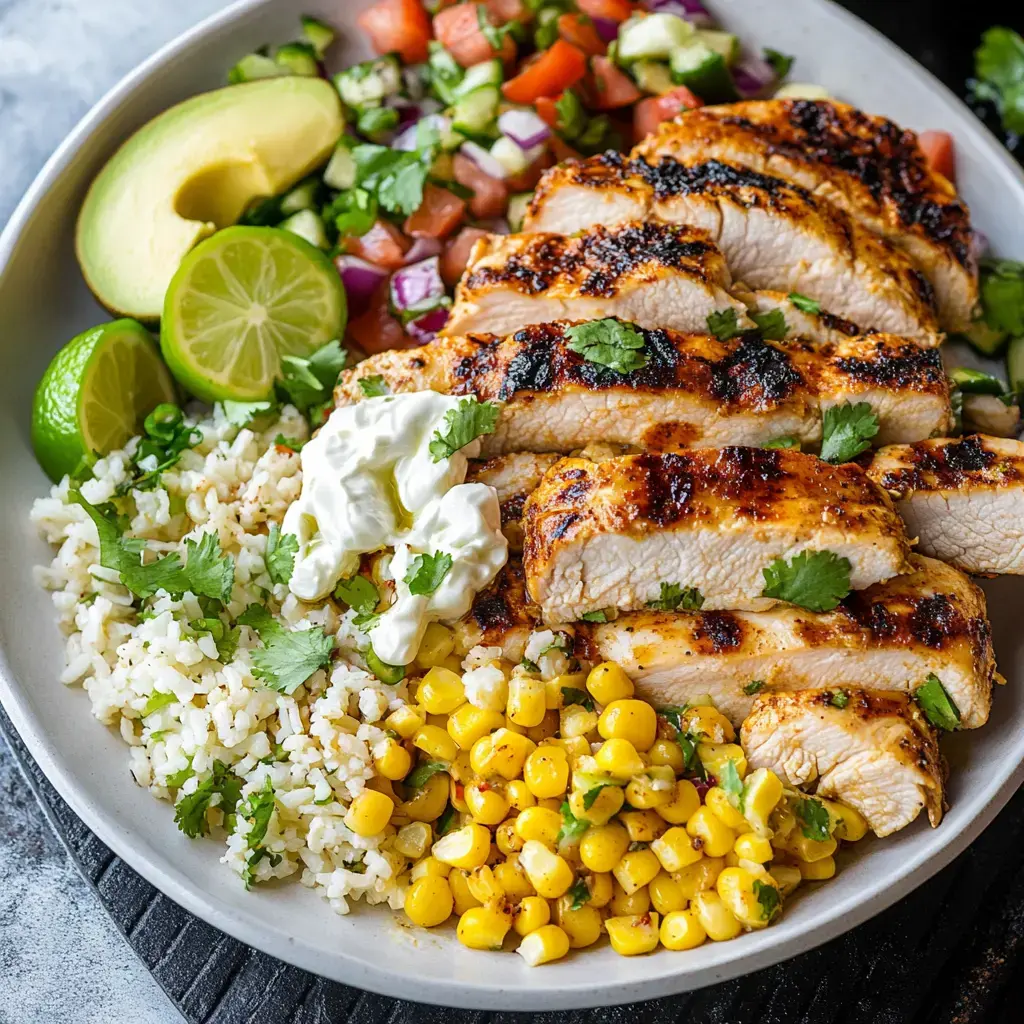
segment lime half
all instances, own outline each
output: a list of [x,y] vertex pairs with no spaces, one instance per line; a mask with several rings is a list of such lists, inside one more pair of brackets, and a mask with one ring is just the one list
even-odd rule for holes
[[120,319],[86,331],[68,342],[50,363],[35,393],[31,428],[33,445],[42,468],[55,481],[123,445],[141,430],[143,419],[160,403],[177,401],[174,383],[149,332],[135,320]]
[[283,355],[307,356],[330,341],[342,338],[346,319],[346,297],[340,277],[332,262],[312,245],[290,232],[271,228],[233,227],[219,232],[197,245],[183,260],[166,293],[161,329],[161,349],[175,377],[189,392],[206,401],[230,400],[251,401],[272,397],[274,379],[280,376],[280,360]]

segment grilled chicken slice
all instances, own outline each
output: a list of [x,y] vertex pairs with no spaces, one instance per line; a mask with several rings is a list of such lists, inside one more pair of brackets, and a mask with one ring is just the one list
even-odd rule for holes
[[820,439],[822,409],[843,402],[870,402],[880,421],[877,444],[906,443],[948,432],[952,424],[948,385],[937,350],[925,350],[904,339],[881,335],[850,339],[832,347],[800,342],[766,342],[752,334],[722,342],[710,336],[641,330],[648,362],[643,368],[622,376],[571,351],[564,332],[571,324],[559,323],[527,327],[506,339],[483,336],[440,340],[425,347],[373,356],[345,373],[335,395],[338,405],[362,400],[359,378],[381,374],[392,392],[428,389],[504,402],[495,433],[481,438],[483,457],[524,450],[569,453],[597,441],[660,450],[740,444],[758,445],[786,435],[811,444]]
[[[733,293],[744,302],[750,313],[760,316],[770,315],[776,310],[781,311],[787,330],[786,338],[796,338],[821,344],[836,344],[865,333],[857,324],[828,312],[816,304],[805,304],[803,296],[768,290],[751,291],[739,285]],[[913,341],[921,347],[935,347],[941,342],[941,335],[917,335]]]
[[937,439],[886,447],[876,452],[866,468],[871,477],[893,496],[911,537],[917,537],[919,550],[972,573],[1024,574],[1024,442],[981,435],[972,435],[959,439]]
[[[931,287],[907,256],[850,219],[845,213],[784,180],[714,160],[691,166],[666,158],[654,165],[608,153],[582,161],[569,161],[545,173],[531,202],[523,230],[570,234],[603,222],[607,227],[622,222],[605,219],[611,210],[631,211],[628,220],[655,220],[705,229],[723,253],[734,278],[751,288],[799,292],[821,302],[828,310],[871,329],[907,335],[931,335],[937,330]],[[618,197],[610,210],[592,196],[607,187]]]
[[723,257],[704,232],[683,226],[650,223],[624,225],[610,229],[598,224],[574,238],[553,234],[490,235],[477,241],[471,253],[467,272],[456,289],[455,301],[444,332],[447,336],[474,333],[510,334],[521,327],[569,318],[581,320],[615,317],[649,328],[667,328],[684,331],[705,331],[708,315],[731,308],[736,311],[739,327],[754,328],[743,304],[727,292],[731,279]]
[[850,587],[860,590],[909,570],[910,549],[902,524],[886,494],[856,465],[833,466],[815,457],[788,450],[732,447],[673,453],[631,455],[598,463],[579,458],[562,460],[549,471],[525,504],[523,558],[529,594],[548,623],[572,622],[589,613],[610,609],[638,610],[657,602],[664,584],[675,584],[703,609],[764,610],[779,602],[765,595],[764,569],[778,559],[788,560],[804,552],[828,551],[848,561]]
[[978,291],[969,212],[951,184],[940,174],[931,170],[914,134],[886,120],[834,101],[768,100],[700,108],[666,124],[634,150],[632,154],[655,164],[664,156],[686,163],[717,160],[784,179],[841,208],[858,223],[903,250],[926,275],[934,289],[943,326],[950,331],[967,330]]
[[506,660],[516,663],[521,662],[531,632],[541,627],[537,608],[530,602],[526,589],[522,562],[516,558],[510,558],[492,583],[477,595],[469,612],[455,626],[455,652],[462,657],[475,646],[500,647]]
[[467,482],[477,482],[486,484],[494,488],[497,494],[501,516],[502,529],[513,551],[520,551],[522,547],[522,534],[521,521],[524,504],[529,495],[536,489],[544,475],[559,458],[556,454],[539,454],[520,452],[496,457],[487,461],[471,461],[467,475]]
[[741,738],[750,768],[769,768],[791,787],[815,787],[816,796],[838,800],[859,811],[876,835],[883,837],[910,825],[924,809],[933,827],[939,824],[943,811],[944,768],[935,732],[913,699],[906,694],[862,689],[840,690],[846,704],[836,707],[837,691],[817,689],[760,696],[742,726]]
[[606,624],[577,624],[577,656],[596,662],[610,659],[620,664],[634,680],[639,694],[656,705],[682,704],[708,693],[717,707],[737,725],[748,715],[754,694],[810,688],[865,687],[911,693],[934,672],[957,705],[963,728],[978,728],[988,719],[995,668],[984,595],[962,572],[935,560],[912,554],[913,572],[848,596],[835,611],[817,614],[784,605],[765,612],[640,612],[623,615]]

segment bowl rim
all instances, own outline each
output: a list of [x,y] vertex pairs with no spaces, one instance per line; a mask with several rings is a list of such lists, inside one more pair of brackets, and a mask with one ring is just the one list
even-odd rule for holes
[[[643,978],[630,983],[601,984],[581,970],[579,982],[561,983],[559,994],[546,987],[514,993],[486,979],[485,969],[474,979],[417,978],[415,989],[397,972],[338,954],[339,970],[323,975],[374,992],[433,1004],[486,1009],[534,1010],[579,1009],[586,1006],[613,1005],[696,989],[750,973],[815,948],[875,916],[941,870],[985,829],[1024,780],[1024,735],[971,800],[981,808],[954,832],[938,832],[895,872],[890,872],[856,895],[835,903],[808,926],[790,935],[771,929],[749,935],[733,956],[724,956],[699,979],[671,969],[653,969]],[[192,888],[168,855],[152,857],[102,809],[92,805],[21,692],[4,650],[0,646],[0,700],[29,751],[59,794],[102,842],[156,888],[196,916],[238,940],[303,969],[317,972],[294,937],[267,929],[266,921]],[[112,86],[80,120],[41,168],[0,233],[0,278],[24,238],[33,213],[95,131],[101,127],[139,83],[157,74],[202,37],[214,33],[279,0],[236,0],[166,43]],[[851,29],[868,36],[887,58],[902,63],[907,71],[940,96],[943,103],[969,116],[971,140],[1017,185],[1018,198],[1024,198],[1024,172],[999,141],[959,97],[879,31],[831,0],[816,0]]]

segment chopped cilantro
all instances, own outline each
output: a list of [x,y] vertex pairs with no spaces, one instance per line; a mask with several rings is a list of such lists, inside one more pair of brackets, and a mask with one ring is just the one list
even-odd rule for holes
[[948,731],[959,729],[961,716],[955,703],[937,676],[931,672],[923,684],[915,690],[914,697],[930,723],[935,727]]
[[189,778],[193,777],[195,773],[191,765],[191,757],[188,764],[185,768],[166,776],[165,782],[166,788],[176,789],[180,788]]
[[801,442],[793,437],[783,436],[769,441],[763,444],[761,448],[768,449],[784,449],[801,450]]
[[823,415],[821,459],[834,464],[848,462],[870,447],[870,441],[879,431],[879,421],[868,402],[844,403],[829,407]]
[[361,575],[357,575],[350,578],[339,581],[334,592],[334,597],[344,602],[357,613],[364,614],[373,613],[381,599],[377,588],[370,579]]
[[227,603],[230,599],[234,581],[234,559],[230,556],[222,556],[217,534],[213,532],[204,532],[198,544],[191,539],[185,540],[187,559],[184,571],[188,585],[185,589],[189,590],[197,596],[205,596]]
[[849,702],[849,694],[845,691],[841,689],[833,690],[829,699],[830,705],[839,709],[845,709]]
[[657,709],[657,713],[665,719],[676,731],[675,739],[683,754],[684,772],[694,771],[701,778],[706,778],[706,772],[698,756],[698,746],[704,735],[698,731],[690,731],[683,717],[688,709],[688,705],[669,705]]
[[649,359],[644,349],[645,340],[633,325],[624,323],[611,317],[574,326],[565,330],[565,336],[570,340],[569,348],[583,357],[586,361],[606,367],[620,374],[626,374],[644,367]]
[[708,315],[706,319],[709,332],[722,342],[738,336],[743,333],[743,329],[739,326],[736,308],[729,308],[725,310],[714,312]]
[[573,687],[561,687],[561,693],[564,706],[569,706],[575,704],[583,706],[587,711],[594,711],[594,703],[592,698],[589,693],[584,690]]
[[427,596],[433,594],[441,584],[451,569],[453,561],[449,554],[437,551],[433,555],[427,554],[418,555],[411,559],[409,567],[403,581],[408,586],[410,594],[417,596]]
[[321,626],[302,631],[288,631],[261,606],[252,603],[238,619],[239,624],[250,626],[257,634],[265,646],[251,652],[254,676],[278,692],[290,694],[309,679],[313,673],[329,664],[334,644],[333,637],[325,635]]
[[607,610],[597,610],[585,613],[581,617],[582,621],[593,623],[607,623],[608,621]]
[[814,841],[823,842],[827,841],[831,834],[829,813],[822,802],[812,797],[798,800],[795,808],[796,816],[800,820],[802,833],[805,837]]
[[789,331],[782,309],[776,308],[766,313],[751,312],[750,316],[757,326],[762,338],[766,340],[783,340]]
[[580,136],[586,128],[590,119],[588,114],[575,91],[570,88],[565,90],[555,103],[555,108],[557,115],[557,129],[566,139],[573,140]]
[[528,673],[535,674],[540,674],[540,668],[537,663],[525,657],[523,657],[520,664]]
[[658,599],[647,602],[647,606],[653,609],[667,611],[697,611],[703,606],[704,598],[697,587],[683,589],[680,584],[661,582],[660,595]]
[[274,446],[287,448],[296,453],[300,452],[304,446],[306,442],[302,440],[289,438],[280,433],[275,436],[274,442]]
[[486,4],[479,4],[477,8],[477,20],[480,31],[494,52],[499,55],[502,51],[505,36],[512,32],[516,31],[519,22],[514,19],[500,26],[495,26],[490,20]]
[[177,702],[178,699],[174,693],[165,693],[158,691],[154,691],[148,698],[143,710],[143,717],[147,717],[152,714],[161,709]]
[[422,205],[424,187],[427,181],[435,153],[433,148],[421,151],[404,151],[392,150],[384,145],[356,145],[351,151],[356,164],[358,186],[374,196],[381,207],[391,213],[409,216]]
[[[118,486],[115,493],[122,496],[132,490],[148,490],[156,487],[163,472],[178,463],[184,451],[200,443],[203,439],[203,433],[199,428],[185,424],[183,410],[171,403],[161,403],[144,420],[142,437],[138,444],[132,457],[133,475]],[[140,467],[140,462],[152,459],[156,461],[155,468],[145,470]]]
[[743,693],[748,696],[753,695],[761,691],[766,685],[764,681],[760,680],[754,680],[743,687]]
[[770,921],[781,909],[781,898],[778,888],[755,877],[753,884],[753,890],[761,911],[761,920]]
[[429,445],[429,451],[435,463],[450,457],[480,436],[493,433],[497,422],[499,407],[493,402],[480,402],[474,397],[462,399],[456,409],[451,409],[445,414],[444,431],[436,429]]
[[815,612],[821,612],[833,610],[850,591],[850,561],[829,550],[815,552],[805,551],[796,555],[789,561],[779,558],[763,569],[765,585],[761,595],[791,603]]
[[788,296],[788,300],[794,307],[803,312],[813,315],[820,315],[822,307],[820,302],[798,292],[791,292]]
[[569,889],[567,894],[571,899],[571,910],[575,911],[580,909],[590,900],[591,894],[585,880],[579,877]]
[[282,534],[277,523],[271,525],[269,530],[264,561],[269,575],[274,584],[287,585],[293,572],[295,556],[298,552],[298,538],[291,534]]
[[336,339],[316,350],[308,359],[288,354],[281,357],[282,375],[277,382],[277,388],[289,402],[313,420],[318,421],[315,411],[331,400],[332,391],[346,362],[347,353]]
[[611,785],[616,785],[616,783],[602,783],[594,786],[586,791],[582,797],[582,801],[584,809],[589,810],[596,801],[601,791]]
[[250,827],[245,837],[246,845],[251,852],[241,875],[248,889],[255,880],[255,867],[263,859],[272,855],[262,846],[275,806],[274,790],[271,779],[267,775],[262,789],[250,795],[238,811],[239,815],[249,823]]
[[448,762],[442,761],[428,761],[420,764],[406,777],[405,784],[412,789],[422,788],[429,779],[440,772],[447,772],[450,766]]
[[566,801],[561,804],[561,811],[563,823],[556,840],[558,846],[570,845],[578,841],[583,834],[590,826],[589,819],[577,819],[571,810],[569,803]]
[[456,808],[449,802],[435,825],[438,837],[445,835],[451,828],[454,822],[456,814]]
[[175,821],[181,831],[191,838],[208,835],[210,828],[206,813],[212,806],[221,807],[226,818],[233,814],[241,795],[242,781],[222,761],[214,760],[212,773],[199,784],[194,792],[181,797],[175,805]]
[[389,394],[388,388],[382,375],[372,375],[365,377],[359,378],[357,383],[364,397],[380,397]]
[[718,785],[726,794],[730,803],[738,810],[742,810],[743,804],[743,782],[740,776],[734,760],[730,759],[725,762],[718,778]]
[[779,82],[787,76],[796,58],[771,48],[765,47],[763,50],[763,58],[773,69]]
[[1000,116],[1005,131],[1024,136],[1024,38],[1011,28],[998,26],[989,29],[983,34],[981,44],[975,52],[975,69],[976,79],[971,82],[973,96],[978,100],[992,102]]
[[269,412],[275,407],[270,401],[244,402],[226,400],[220,403],[225,418],[230,425],[240,428],[247,427],[252,420],[258,416]]

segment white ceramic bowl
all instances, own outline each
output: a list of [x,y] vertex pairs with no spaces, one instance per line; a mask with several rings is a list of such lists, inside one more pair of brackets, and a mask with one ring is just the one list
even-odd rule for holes
[[[837,878],[791,900],[781,921],[765,931],[686,952],[625,959],[602,947],[535,971],[509,954],[472,952],[459,946],[450,930],[439,935],[405,929],[385,910],[361,907],[347,918],[338,917],[315,895],[294,882],[248,893],[219,861],[220,843],[188,840],[176,829],[170,809],[133,784],[121,739],[91,719],[85,695],[58,683],[63,647],[49,598],[33,585],[31,568],[49,557],[26,519],[31,502],[49,486],[30,453],[29,418],[32,392],[52,354],[71,336],[106,317],[85,288],[73,257],[72,236],[77,207],[91,178],[119,143],[148,118],[189,95],[222,84],[227,67],[260,44],[295,37],[298,6],[291,0],[244,0],[200,25],[145,63],[98,103],[46,165],[0,238],[0,591],[0,698],[42,769],[68,803],[111,848],[170,898],[240,940],[328,978],[408,999],[490,1009],[540,1010],[620,1003],[688,990],[759,969],[828,940],[883,909],[944,866],[985,828],[1024,776],[1024,673],[1016,601],[1024,599],[1024,584],[1008,578],[987,585],[1000,664],[1011,684],[997,692],[992,720],[984,730],[952,737],[944,744],[951,763],[950,812],[937,831],[922,823],[882,843],[866,841],[846,857]],[[1018,168],[962,103],[888,41],[837,7],[819,0],[787,0],[783,18],[777,0],[720,0],[712,5],[721,22],[745,39],[798,55],[795,78],[822,83],[836,95],[916,129],[945,129],[956,135],[961,188],[997,253],[1023,255],[1024,181]],[[350,23],[368,0],[304,0],[303,10]],[[366,56],[353,26],[342,59]]]

